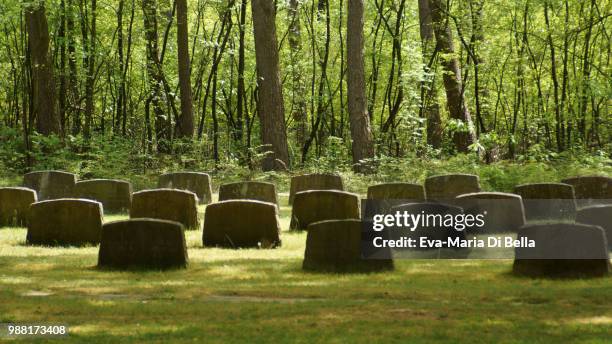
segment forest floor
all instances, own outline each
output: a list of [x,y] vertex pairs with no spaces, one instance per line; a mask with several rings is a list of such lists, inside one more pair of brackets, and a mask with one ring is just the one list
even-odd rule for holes
[[[61,337],[60,342],[194,342],[340,342],[363,343],[379,342],[562,343],[603,343],[609,340],[612,327],[612,278],[576,280],[526,279],[510,275],[512,260],[397,260],[395,271],[369,274],[329,274],[307,273],[301,270],[306,234],[287,231],[290,213],[290,207],[281,206],[283,246],[274,250],[234,250],[201,248],[201,231],[187,231],[190,264],[188,269],[169,271],[103,271],[96,269],[98,247],[74,248],[25,247],[26,228],[0,229],[0,322],[65,324],[69,326],[69,337]],[[127,216],[105,216],[105,221],[113,221]],[[285,194],[280,200],[283,205],[287,203]]]

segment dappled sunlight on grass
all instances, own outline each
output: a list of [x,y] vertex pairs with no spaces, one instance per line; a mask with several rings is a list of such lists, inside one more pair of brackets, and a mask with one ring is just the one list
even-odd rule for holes
[[[307,232],[287,232],[290,212],[284,195],[281,199],[282,246],[275,249],[241,249],[203,248],[201,240],[202,230],[185,231],[190,261],[187,269],[161,271],[149,270],[118,271],[96,268],[98,247],[41,247],[24,245],[26,229],[0,229],[0,321],[45,322],[61,322],[69,325],[71,335],[64,340],[68,342],[164,341],[170,333],[176,339],[225,342],[248,341],[261,337],[276,342],[291,341],[298,337],[321,343],[339,332],[352,342],[371,342],[373,338],[386,338],[390,341],[438,341],[457,342],[478,334],[478,341],[495,342],[502,338],[521,338],[537,332],[555,343],[579,330],[585,341],[600,342],[608,333],[612,317],[609,302],[612,297],[612,279],[572,280],[555,280],[518,278],[510,275],[512,260],[397,260],[395,272],[339,274],[306,272],[301,269]],[[105,216],[105,222],[126,219],[126,215]],[[201,215],[206,207],[200,206]]]

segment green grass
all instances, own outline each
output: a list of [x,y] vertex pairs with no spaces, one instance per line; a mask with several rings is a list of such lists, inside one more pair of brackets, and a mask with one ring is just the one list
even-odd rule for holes
[[[602,343],[609,340],[612,327],[612,279],[565,280],[529,279],[510,276],[512,260],[398,260],[394,272],[343,275],[308,273],[301,271],[305,234],[282,232],[283,247],[273,250],[230,250],[201,248],[201,231],[187,231],[190,265],[186,270],[163,271],[101,271],[96,269],[97,248],[50,248],[25,246],[26,229],[0,229],[0,322],[16,322],[61,323],[69,325],[70,336],[60,342],[169,342],[317,342],[388,342],[553,343]],[[288,228],[289,209],[285,206],[281,210],[283,229]],[[105,221],[116,220],[123,216],[106,216]]]

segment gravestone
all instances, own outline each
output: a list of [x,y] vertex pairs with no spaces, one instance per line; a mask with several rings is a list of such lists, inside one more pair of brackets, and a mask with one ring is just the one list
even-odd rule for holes
[[137,192],[133,194],[130,212],[130,218],[150,218],[180,222],[186,229],[198,229],[197,204],[197,197],[195,193],[186,190],[166,189],[151,189]]
[[610,269],[609,256],[604,232],[601,227],[578,224],[556,223],[555,224],[529,225],[519,229],[517,240],[521,240],[524,238],[535,241],[535,247],[516,247],[513,272],[518,275],[534,277],[552,277],[563,278],[586,277],[595,277],[608,276]]
[[76,197],[94,200],[101,202],[106,213],[128,212],[130,208],[132,193],[132,187],[129,182],[121,180],[99,179],[88,180],[80,181],[75,184],[74,193]]
[[39,201],[73,197],[73,191],[77,178],[75,174],[61,171],[38,171],[34,172],[31,172],[24,175],[24,186],[31,189],[35,190]]
[[509,193],[491,192],[480,192],[461,195],[457,196],[457,205],[464,209],[464,213],[476,215],[484,215],[484,226],[480,227],[473,227],[468,229],[468,232],[473,232],[474,234],[485,233],[515,232],[526,223],[525,212],[521,196]]
[[383,184],[380,184],[368,187],[367,194],[367,199],[380,200],[389,200],[387,199],[406,200],[421,201],[425,199],[424,189],[422,185],[407,183],[387,183]]
[[522,197],[527,221],[556,220],[572,220],[575,218],[576,206],[573,187],[569,184],[555,183],[536,183],[534,184],[524,184],[515,187],[515,193]]
[[250,200],[229,200],[208,205],[205,214],[203,237],[203,243],[204,247],[212,246],[229,247],[234,248],[249,247],[273,248],[280,245],[280,227],[277,206],[272,203]]
[[32,204],[30,208],[30,215],[28,223],[27,240],[27,244],[51,246],[68,246],[95,245],[100,242],[102,227],[102,221],[103,208],[100,202],[90,200],[80,199],[58,199],[37,202]]
[[289,205],[293,204],[295,196],[298,192],[313,190],[336,190],[340,191],[344,190],[342,178],[338,175],[326,174],[316,174],[309,174],[291,177],[291,181],[289,199]]
[[469,174],[448,174],[429,177],[425,181],[425,191],[426,199],[449,203],[453,202],[456,196],[463,194],[479,192],[481,191],[478,176]]
[[276,189],[274,184],[265,182],[246,181],[244,182],[240,182],[225,184],[221,185],[219,189],[219,201],[224,201],[228,200],[241,199],[256,200],[269,203],[278,204]]
[[29,212],[30,205],[37,201],[36,191],[23,187],[0,187],[0,227],[8,227],[17,226],[19,227],[26,226]]
[[360,219],[360,204],[358,195],[349,192],[326,190],[316,190],[312,191],[306,191],[298,192],[295,197],[292,209],[292,214],[290,228],[297,230],[303,230],[307,228],[309,224],[320,221],[338,219]]
[[370,218],[376,214],[383,214],[387,213],[395,206],[407,203],[414,202],[423,201],[425,197],[424,189],[422,185],[407,183],[386,183],[368,187],[367,194],[367,199],[362,202],[363,218],[366,219]]
[[580,176],[562,180],[562,183],[568,184],[574,187],[575,196],[578,206],[581,207],[598,204],[612,204],[612,178],[601,176]]
[[600,226],[605,232],[609,249],[612,250],[612,205],[595,205],[593,206],[585,207],[578,211],[576,218],[576,222],[589,225]]
[[[447,217],[454,217],[463,214],[463,209],[459,207],[447,204],[428,202],[421,203],[412,203],[400,205],[393,208],[391,212],[393,214],[398,212],[403,213],[430,217],[425,220],[420,221],[418,228],[411,228],[404,226],[390,229],[391,239],[398,239],[403,237],[415,239],[419,245],[412,250],[431,250],[450,249],[456,251],[460,251],[454,247],[448,247],[449,239],[454,240],[465,240],[465,231],[468,227],[453,227],[444,219]],[[421,238],[425,238],[428,240],[439,240],[443,242],[442,248],[420,246]],[[464,257],[462,255],[456,257]]]
[[158,188],[164,188],[184,190],[190,191],[196,194],[200,204],[208,204],[212,202],[212,196],[211,179],[208,173],[192,172],[177,172],[173,173],[169,173],[161,175],[158,180]]
[[183,226],[178,222],[155,219],[140,218],[108,223],[102,227],[102,235],[98,258],[98,267],[127,268],[134,267],[160,269],[187,267],[188,261],[188,256]]
[[350,219],[346,220],[329,220],[312,223],[308,227],[306,246],[303,263],[303,269],[313,271],[348,272],[379,271],[390,270],[394,268],[393,259],[362,259],[361,249],[362,245],[362,224],[361,220]]

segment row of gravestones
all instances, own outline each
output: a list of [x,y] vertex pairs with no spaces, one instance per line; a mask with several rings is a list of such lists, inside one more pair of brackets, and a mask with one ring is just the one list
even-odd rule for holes
[[[359,243],[352,244],[351,237],[361,232],[348,229],[358,227],[360,215],[358,195],[335,190],[343,190],[342,180],[337,176],[317,174],[293,177],[289,202],[293,204],[291,229],[309,229],[304,267],[323,265],[338,270],[349,260],[356,262],[354,252],[359,251]],[[235,183],[220,187],[220,199],[227,197],[272,200],[274,203],[249,200],[225,201],[209,206],[206,212],[203,238],[204,246],[249,247],[273,247],[280,244],[276,193],[272,184],[264,183]],[[62,199],[54,201],[40,202],[30,208],[33,214],[28,233],[28,242],[42,244],[77,244],[102,242],[100,254],[102,264],[110,248],[122,246],[117,243],[105,244],[99,202]],[[522,210],[521,197],[516,195],[495,193],[481,193],[477,177],[469,175],[447,175],[428,178],[424,188],[419,185],[399,183],[374,186],[368,190],[368,199],[408,199],[416,201],[431,200],[443,200],[453,197],[466,200],[495,199],[503,198],[518,202],[516,209]],[[197,228],[196,196],[193,192],[161,189],[144,191],[135,194],[130,217],[140,219],[114,224],[108,224],[109,228],[144,228],[148,226],[165,227],[152,220],[141,220],[147,217],[178,221],[188,228]],[[577,179],[583,198],[605,199],[610,189],[610,178],[588,177]],[[537,194],[538,186],[518,186],[517,191],[527,188],[536,198],[569,198],[568,194],[555,194],[553,185],[558,185],[567,190],[566,184],[541,184],[546,192]],[[159,246],[169,245],[165,239],[156,244],[145,240],[141,245],[154,248],[154,256],[159,257]],[[37,185],[39,189],[53,190],[51,178],[41,177]],[[201,189],[202,199],[210,200],[210,180],[206,174],[207,180]],[[172,187],[193,187],[198,183],[170,181]],[[325,245],[346,243],[351,249],[334,249]],[[595,181],[603,188],[595,188],[588,186]],[[134,244],[124,238],[129,251]],[[594,211],[606,211],[610,212],[610,208],[600,207]],[[319,228],[337,228],[332,231],[310,229]],[[55,223],[49,220],[49,214],[54,214]],[[389,263],[383,263],[382,267],[389,267]],[[47,198],[54,194],[47,191]],[[90,232],[82,228],[94,228]],[[130,264],[138,263],[123,259]],[[109,255],[122,257],[119,253]],[[372,262],[363,263],[369,266]]]
[[[383,184],[369,187],[366,207],[372,204],[371,200],[398,201],[387,205],[373,202],[379,208],[374,211],[366,209],[363,221],[378,211],[386,212],[405,211],[412,213],[488,213],[485,231],[494,232],[501,229],[518,232],[518,239],[525,238],[533,239],[540,243],[539,250],[544,256],[534,258],[529,251],[515,249],[514,271],[518,274],[537,276],[600,276],[609,274],[610,268],[608,249],[612,249],[612,225],[612,178],[597,176],[577,177],[564,180],[560,183],[544,183],[519,185],[515,189],[515,193],[481,192],[478,177],[473,175],[454,174],[431,177],[425,180],[425,186],[405,183]],[[291,229],[307,229],[308,233],[304,264],[305,268],[340,270],[350,269],[358,265],[365,269],[386,269],[392,267],[392,262],[385,260],[360,260],[360,243],[362,224],[360,220],[360,201],[358,195],[342,191],[342,181],[338,176],[315,176],[313,183],[318,190],[300,191],[308,182],[309,176],[301,176],[296,184],[292,179],[290,201],[293,205],[291,223]],[[546,254],[563,252],[573,259],[548,259]],[[434,232],[460,236],[465,234],[447,230]],[[536,224],[526,225],[526,220],[533,221],[547,220],[547,224]],[[567,223],[568,220],[576,220],[577,224]]]

